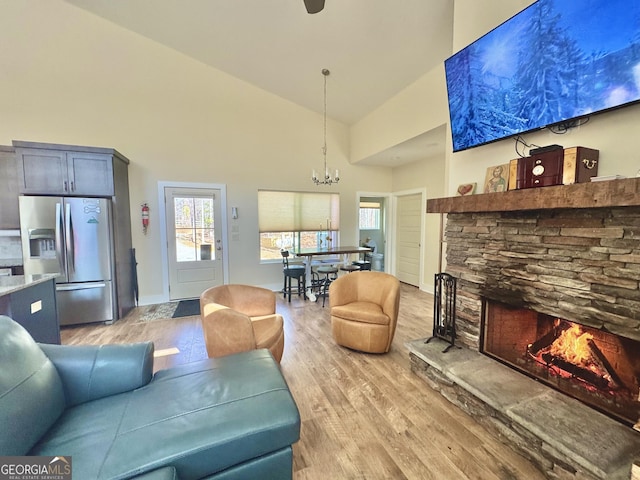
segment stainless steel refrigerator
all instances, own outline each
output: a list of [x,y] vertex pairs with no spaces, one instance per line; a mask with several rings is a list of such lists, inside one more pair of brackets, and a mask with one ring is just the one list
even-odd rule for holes
[[112,321],[116,319],[114,277],[113,231],[110,199],[97,198],[32,196],[19,196],[21,234],[25,274],[59,273],[56,281],[57,301],[60,324],[67,325],[83,323]]

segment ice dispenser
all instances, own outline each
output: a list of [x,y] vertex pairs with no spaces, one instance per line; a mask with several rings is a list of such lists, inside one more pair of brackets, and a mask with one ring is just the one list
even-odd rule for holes
[[55,230],[53,229],[37,228],[35,229],[29,229],[28,233],[29,239],[29,256],[32,258],[38,258],[42,259],[47,258],[56,258],[56,253]]

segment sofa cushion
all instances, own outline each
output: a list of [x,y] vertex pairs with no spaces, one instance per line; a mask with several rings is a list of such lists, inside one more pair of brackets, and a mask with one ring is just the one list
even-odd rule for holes
[[380,305],[374,303],[363,301],[355,301],[355,302],[344,305],[333,306],[331,310],[332,316],[336,316],[343,319],[371,324],[385,325],[389,325],[390,321],[389,316],[384,313]]
[[300,420],[297,408],[279,368],[267,350],[255,350],[234,355],[197,362],[158,372],[149,384],[134,391],[104,398],[68,409],[43,439],[29,454],[34,455],[69,455],[73,457],[74,477],[102,479],[124,478],[169,465],[175,466],[179,477],[184,480],[201,478],[271,452],[288,447],[299,439]]
[[65,398],[61,380],[56,369],[27,331],[22,326],[5,316],[0,316],[0,381],[0,451],[1,455],[25,455],[37,441],[59,418],[65,407]]

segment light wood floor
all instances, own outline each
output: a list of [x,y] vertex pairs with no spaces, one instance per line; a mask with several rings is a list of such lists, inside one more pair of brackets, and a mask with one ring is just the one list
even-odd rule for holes
[[[407,341],[429,336],[432,326],[432,296],[403,284],[399,322],[391,351],[384,355],[363,354],[336,345],[331,338],[329,308],[296,298],[289,304],[279,294],[277,310],[285,317],[285,350],[281,365],[302,416],[301,439],[294,447],[294,479],[415,479],[462,480],[466,479],[541,480],[545,477],[527,461],[495,438],[469,416],[432,390],[409,370],[408,350],[403,346]],[[177,348],[179,353],[156,357],[155,370],[206,358],[199,317],[145,321],[140,321],[140,315],[146,307],[141,307],[113,325],[82,326],[62,329],[63,344],[120,343],[153,340],[157,351]]]

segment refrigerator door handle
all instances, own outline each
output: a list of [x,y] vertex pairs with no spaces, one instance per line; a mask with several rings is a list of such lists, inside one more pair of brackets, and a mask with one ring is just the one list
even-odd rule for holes
[[69,270],[71,271],[75,271],[75,247],[73,227],[72,219],[71,214],[71,208],[70,204],[66,203],[65,206],[65,214],[67,230],[66,241],[66,249],[67,253]]
[[65,254],[63,232],[63,226],[62,207],[61,203],[56,203],[55,237],[56,245],[57,256],[59,261],[60,268],[60,272],[64,273],[66,271],[65,260],[66,255]]
[[79,284],[73,285],[75,284],[60,285],[56,286],[56,291],[70,291],[90,289],[97,288],[105,288],[107,285],[103,282],[99,283],[95,283]]

